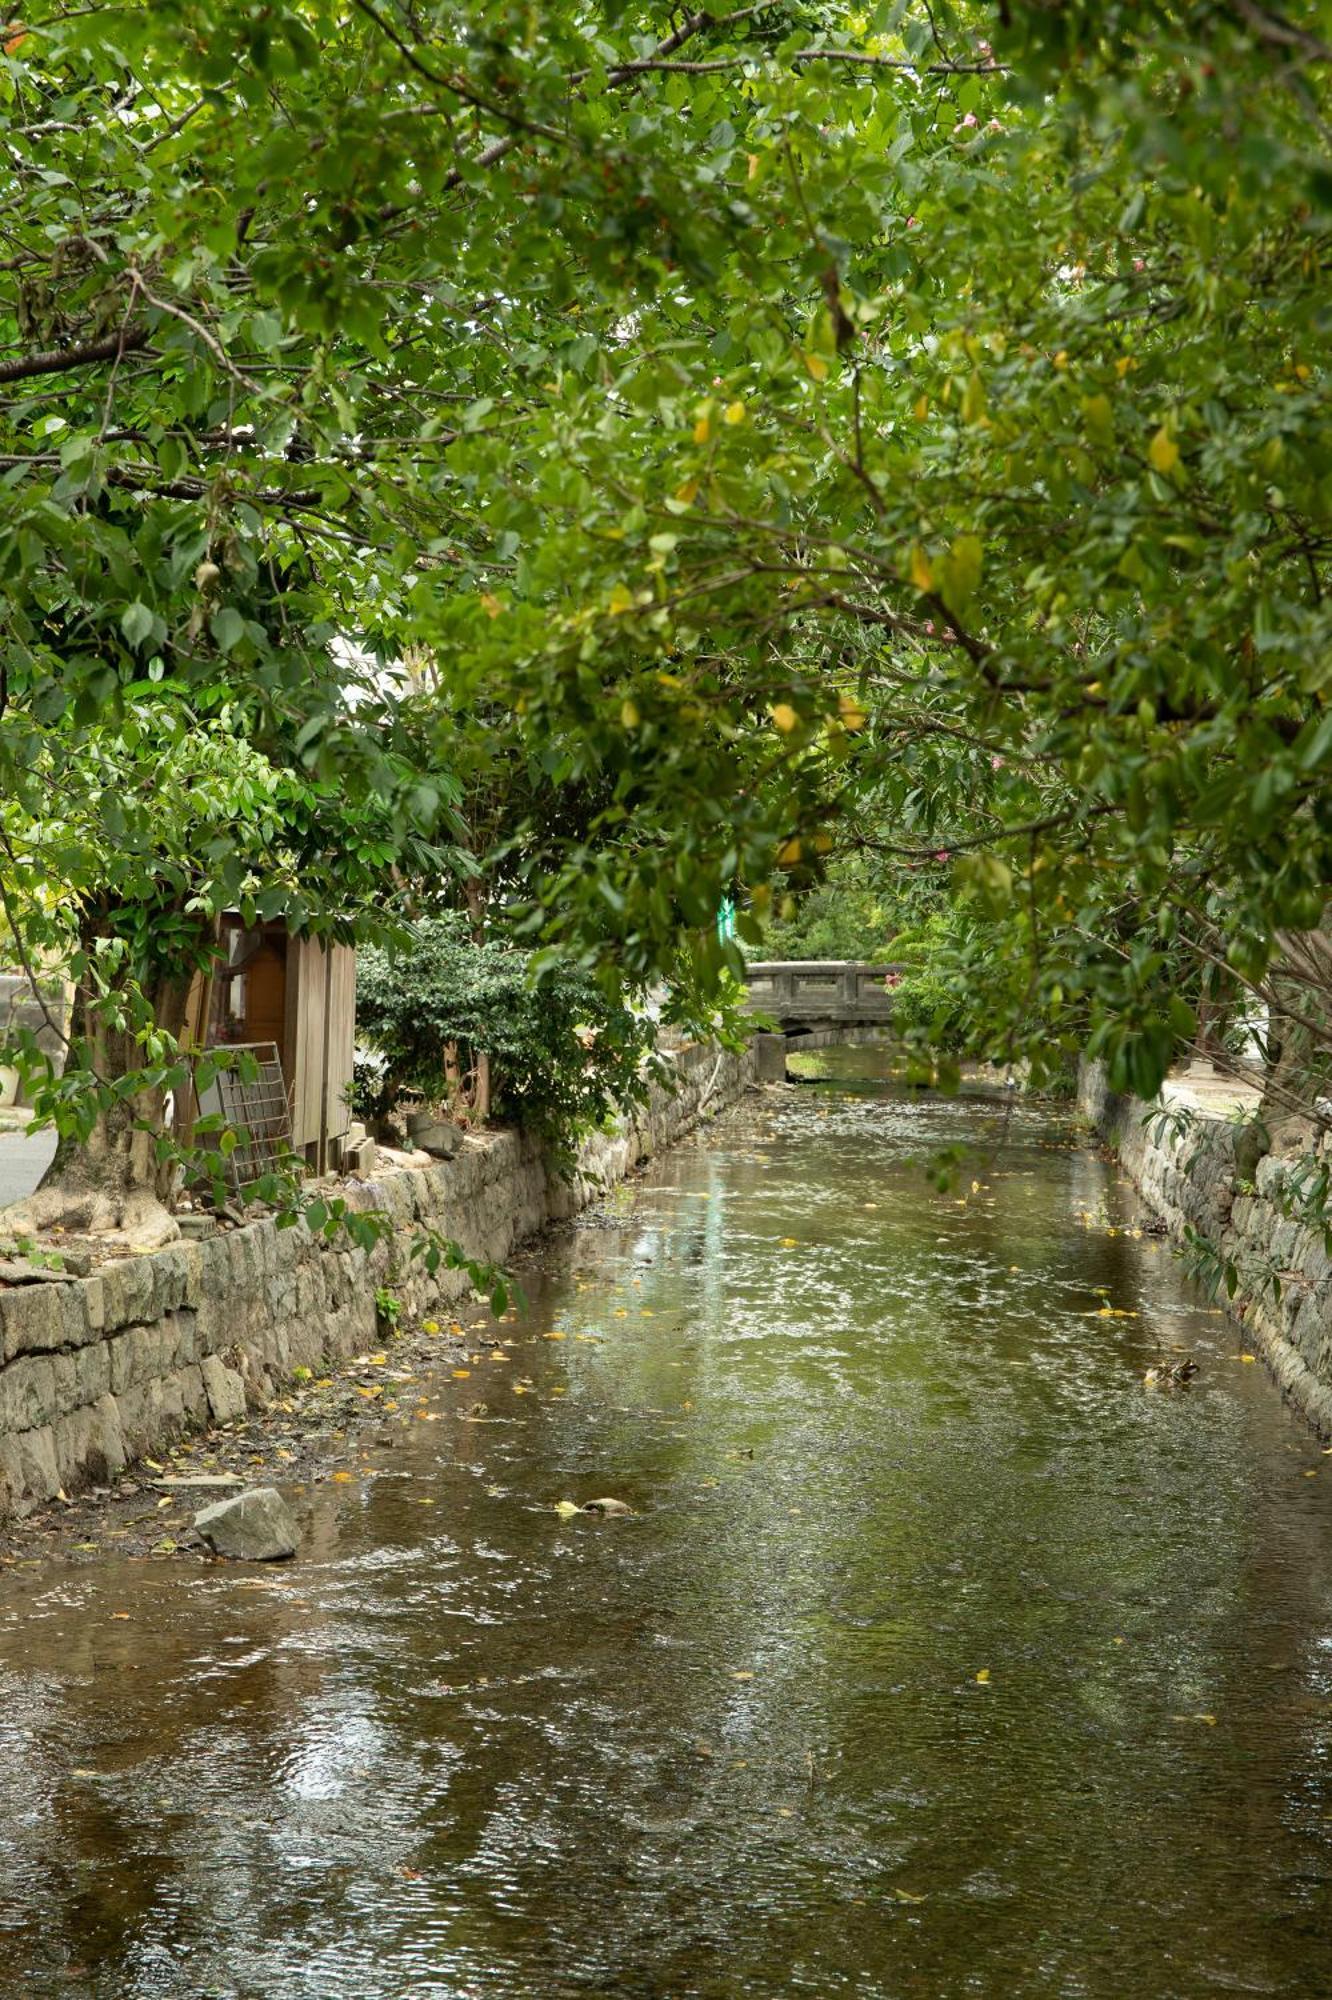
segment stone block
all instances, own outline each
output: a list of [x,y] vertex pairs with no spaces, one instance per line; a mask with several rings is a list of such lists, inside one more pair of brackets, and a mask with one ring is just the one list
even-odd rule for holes
[[165,1370],[177,1370],[198,1360],[197,1314],[189,1308],[182,1308],[167,1317],[161,1324]]
[[246,1412],[245,1384],[240,1374],[226,1366],[217,1355],[209,1355],[201,1362],[200,1368],[212,1417],[218,1423],[231,1422],[243,1417]]
[[127,1328],[106,1343],[111,1355],[112,1372],[111,1387],[113,1393],[119,1395],[162,1374],[167,1364],[163,1330],[157,1325],[141,1325]]
[[105,1327],[110,1331],[152,1318],[155,1286],[152,1257],[132,1257],[104,1265],[102,1274],[104,1293]]
[[49,1356],[25,1355],[10,1361],[0,1371],[0,1432],[21,1432],[47,1425],[57,1409],[56,1381],[54,1363]]
[[181,1244],[176,1253],[180,1260],[183,1272],[180,1304],[195,1309],[199,1306],[203,1293],[204,1255],[201,1243],[195,1241]]
[[151,1453],[185,1427],[185,1404],[180,1379],[155,1377],[132,1387],[117,1399],[127,1452],[132,1458]]
[[66,1344],[66,1324],[61,1294],[78,1287],[61,1283],[40,1283],[13,1287],[0,1294],[0,1309],[3,1313],[4,1336],[3,1355],[6,1362],[26,1353],[48,1352]]
[[21,1459],[16,1440],[11,1437],[0,1435],[0,1521],[20,1511],[25,1497]]
[[201,1365],[190,1364],[180,1369],[177,1376],[183,1408],[190,1420],[201,1424],[207,1421],[209,1413],[208,1398]]
[[97,1334],[105,1330],[106,1322],[105,1291],[103,1278],[98,1274],[86,1280],[82,1286],[87,1327],[90,1333]]
[[94,1405],[82,1407],[58,1419],[52,1427],[52,1442],[60,1485],[67,1490],[89,1483],[106,1484],[123,1470],[126,1460],[125,1442],[118,1409],[114,1399],[108,1396]]
[[176,1310],[185,1304],[190,1287],[191,1271],[190,1251],[198,1247],[176,1244],[158,1252],[151,1260],[154,1286],[152,1311],[155,1317]]
[[54,1380],[53,1416],[62,1416],[109,1393],[111,1383],[111,1358],[107,1344],[98,1342],[84,1348],[52,1356]]
[[10,1440],[17,1452],[19,1489],[28,1505],[55,1497],[61,1486],[52,1432],[49,1426],[43,1426],[18,1433]]

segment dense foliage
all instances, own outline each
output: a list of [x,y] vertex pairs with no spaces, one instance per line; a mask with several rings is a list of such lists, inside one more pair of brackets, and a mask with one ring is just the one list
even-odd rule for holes
[[[1203,969],[1294,1014],[1314,1073],[1332,1044],[1323,991],[1280,942],[1320,925],[1331,872],[1332,419],[1328,415],[1329,44],[1323,7],[1303,4],[991,5],[895,0],[858,14],[810,0],[764,0],[729,13],[439,0],[182,0],[85,11],[39,0],[1,38],[0,780],[15,857],[40,846],[49,770],[161,704],[157,735],[216,723],[375,822],[382,902],[473,901],[510,935],[596,968],[609,990],[671,973],[684,1004],[701,1010],[728,962],[712,918],[732,892],[754,942],[775,868],[806,887],[836,854],[910,861],[985,919],[985,956],[959,988],[976,1034],[1041,1058],[1087,1040],[1143,1092],[1194,1030]],[[68,864],[78,910],[122,841],[108,787]],[[48,907],[15,858],[0,862],[16,933],[39,936]],[[208,869],[248,869],[245,797],[208,838]],[[312,923],[346,907],[336,866],[302,904]],[[67,1095],[118,1088],[77,1061]],[[421,872],[409,849],[422,839],[449,849]]]
[[478,1053],[491,1057],[493,1109],[541,1137],[566,1166],[581,1135],[645,1096],[653,1034],[648,1018],[609,998],[597,982],[574,966],[549,966],[535,978],[530,954],[496,940],[474,942],[461,916],[419,920],[407,941],[391,951],[364,950],[358,962],[357,1004],[360,1033],[386,1059],[385,1096],[390,1103],[403,1088],[446,1101],[461,1066]]

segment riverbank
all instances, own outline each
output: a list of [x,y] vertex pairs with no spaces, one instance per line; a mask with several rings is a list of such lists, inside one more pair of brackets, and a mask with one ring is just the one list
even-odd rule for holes
[[[754,1079],[754,1055],[692,1045],[670,1056],[674,1073],[631,1118],[585,1142],[573,1180],[560,1180],[538,1148],[516,1131],[487,1132],[467,1139],[457,1157],[338,1185],[349,1206],[386,1212],[394,1228],[370,1251],[313,1232],[303,1223],[281,1231],[271,1217],[149,1255],[109,1261],[92,1274],[0,1288],[0,1518],[24,1515],[87,1489],[113,1490],[139,1461],[159,1460],[174,1440],[199,1429],[246,1425],[257,1413],[279,1411],[310,1383],[333,1382],[341,1364],[386,1351],[385,1329],[446,1321],[471,1291],[466,1273],[441,1269],[432,1275],[409,1251],[425,1228],[456,1239],[473,1260],[501,1264],[548,1225],[566,1219],[741,1095]],[[251,1470],[268,1461],[255,1451]]]
[[1246,1346],[1263,1359],[1285,1396],[1323,1438],[1332,1437],[1332,1262],[1322,1227],[1303,1219],[1301,1187],[1332,1164],[1328,1141],[1316,1141],[1306,1129],[1273,1136],[1260,1121],[1261,1092],[1204,1075],[1171,1079],[1153,1105],[1109,1091],[1101,1065],[1084,1063],[1079,1078],[1079,1110],[1111,1147],[1150,1210],[1176,1244],[1203,1258],[1220,1304],[1244,1330]]

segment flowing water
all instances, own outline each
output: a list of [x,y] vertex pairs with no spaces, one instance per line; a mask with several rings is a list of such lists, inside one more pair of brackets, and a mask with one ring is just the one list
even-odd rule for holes
[[[823,1080],[761,1095],[540,1253],[509,1358],[402,1391],[435,1416],[306,1495],[307,1538],[298,1564],[269,1571],[179,1559],[34,1570],[0,1584],[0,1985],[5,2000],[560,2000],[747,2000],[759,1996],[1316,1996],[1332,1993],[1332,1465],[1225,1322],[1193,1297],[1163,1246],[1132,1231],[1124,1189],[1048,1110],[903,1097],[876,1078],[872,1051],[827,1058]],[[1173,1346],[1201,1363],[1187,1393],[1148,1390],[1143,1372]],[[632,1504],[633,1519],[560,1519],[553,1503],[609,1494]],[[978,1146],[946,1194],[923,1171],[939,1146]]]

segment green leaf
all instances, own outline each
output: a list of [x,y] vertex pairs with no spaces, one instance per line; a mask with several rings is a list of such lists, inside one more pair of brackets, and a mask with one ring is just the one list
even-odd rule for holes
[[214,613],[210,621],[210,629],[222,653],[230,653],[245,635],[246,627],[244,617],[233,606],[224,606]]
[[151,610],[139,600],[135,600],[123,611],[120,622],[122,631],[128,643],[135,647],[142,647],[152,638],[155,628],[155,622]]

